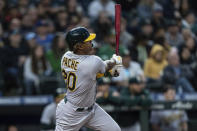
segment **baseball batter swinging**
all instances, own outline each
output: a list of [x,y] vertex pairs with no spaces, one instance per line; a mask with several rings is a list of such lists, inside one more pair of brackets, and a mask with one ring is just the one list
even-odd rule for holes
[[83,27],[79,27],[71,30],[67,33],[66,38],[66,42],[68,43],[70,51],[67,51],[63,56],[61,62],[61,67],[63,76],[67,85],[68,91],[67,89],[66,97],[67,101],[62,100],[58,105],[56,111],[56,131],[77,131],[83,126],[90,128],[97,131],[119,131],[121,130],[117,123],[113,120],[111,116],[104,111],[95,101],[96,91],[96,78],[98,74],[103,74],[108,71],[112,69],[111,74],[113,76],[117,76],[119,66],[117,66],[122,64],[122,57],[115,55],[109,60],[103,61],[98,57],[94,55],[91,55],[92,47],[92,41],[97,35],[93,33],[89,33],[87,29]]

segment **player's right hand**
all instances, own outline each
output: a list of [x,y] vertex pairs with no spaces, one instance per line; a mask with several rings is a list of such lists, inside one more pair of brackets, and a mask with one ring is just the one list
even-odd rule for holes
[[114,53],[111,59],[115,61],[116,65],[122,65],[122,57],[120,56],[118,56],[115,54]]
[[118,64],[120,65],[116,65],[109,71],[112,77],[118,77],[119,76],[122,65]]

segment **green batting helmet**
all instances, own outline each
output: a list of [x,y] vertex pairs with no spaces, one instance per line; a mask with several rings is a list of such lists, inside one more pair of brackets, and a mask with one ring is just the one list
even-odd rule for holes
[[68,43],[70,50],[73,50],[74,45],[78,43],[87,42],[92,40],[95,39],[96,35],[95,33],[89,33],[87,29],[83,27],[79,27],[75,28],[71,29],[73,30],[68,31],[68,33],[66,35],[66,42]]

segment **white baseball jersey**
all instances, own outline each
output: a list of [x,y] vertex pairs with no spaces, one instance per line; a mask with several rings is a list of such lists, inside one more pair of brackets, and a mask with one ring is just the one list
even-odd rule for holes
[[72,104],[79,107],[89,107],[95,103],[96,89],[96,77],[97,73],[105,73],[106,69],[106,64],[98,57],[94,55],[77,55],[70,51],[67,51],[63,56],[61,61],[61,65],[62,73],[66,83],[68,89],[66,95],[68,101]]

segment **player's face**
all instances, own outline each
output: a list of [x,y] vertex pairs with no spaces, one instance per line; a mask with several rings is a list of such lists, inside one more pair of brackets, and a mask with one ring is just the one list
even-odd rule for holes
[[87,41],[89,42],[84,42],[83,45],[83,50],[87,55],[88,53],[88,55],[92,53],[93,47],[92,49],[93,46],[92,41]]

